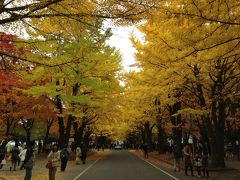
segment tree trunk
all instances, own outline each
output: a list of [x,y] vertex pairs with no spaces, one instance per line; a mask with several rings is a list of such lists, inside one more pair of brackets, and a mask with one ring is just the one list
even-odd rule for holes
[[86,126],[87,125],[83,124],[79,127],[78,132],[79,130],[79,140],[78,145],[80,146],[83,140],[83,136],[84,130]]
[[23,127],[26,133],[26,145],[28,146],[30,144],[31,138],[31,130],[33,126],[34,122],[34,120],[27,120],[27,122],[25,122],[24,126],[23,124]]
[[172,128],[173,135],[173,139],[174,143],[175,143],[180,147],[181,147],[182,137],[182,130],[181,123],[182,123],[181,119],[181,115],[173,116],[175,114],[179,111],[177,110],[181,110],[181,102],[177,102],[172,106],[170,106],[170,115],[171,123],[176,127]]
[[145,122],[144,126],[146,134],[146,141],[149,147],[149,151],[152,151],[153,150],[152,143],[152,127],[150,127],[150,122],[148,121],[146,122]]
[[90,137],[92,133],[92,131],[88,129],[85,133],[84,135],[83,142],[87,147],[89,147]]
[[74,149],[76,149],[77,145],[78,143],[79,145],[79,138],[78,127],[78,123],[77,122],[73,122],[74,134]]
[[58,120],[58,124],[59,140],[58,138],[59,147],[62,148],[65,142],[64,143],[65,139],[65,129],[63,117],[62,102],[59,94],[58,96],[57,94],[56,99],[56,106],[58,110],[58,114],[57,118]]
[[83,136],[83,134],[84,130],[86,126],[85,123],[81,123],[83,124],[78,127],[78,123],[76,122],[75,121],[73,125],[74,127],[74,142],[75,148],[79,146],[79,148],[82,142]]
[[[224,86],[224,80],[222,75],[224,75],[221,73],[227,72],[222,69],[219,72],[219,67],[216,66],[217,64],[215,66],[216,70],[218,70],[218,74],[215,76],[216,80],[215,81],[212,77],[213,84],[211,88],[211,97],[210,97],[212,101],[211,108],[211,115],[204,118],[206,119],[203,122],[203,127],[205,127],[207,131],[207,134],[209,138],[210,144],[211,150],[210,148],[211,154],[211,166],[214,167],[225,167],[224,156],[224,128],[226,116],[226,103],[222,97],[222,93]],[[197,83],[197,97],[199,100],[199,104],[202,108],[203,109],[207,109],[206,100],[203,91],[203,86],[201,83]],[[195,75],[196,79],[198,79],[199,71],[199,69],[195,69]]]
[[10,132],[12,126],[14,125],[15,127],[15,123],[13,123],[14,121],[15,120],[11,117],[7,117],[6,122],[6,128],[5,135],[8,139],[9,135],[11,135],[12,132]]
[[157,114],[156,118],[157,126],[158,136],[157,134],[158,143],[158,147],[157,147],[159,154],[162,153],[164,153],[164,134],[165,136],[164,130],[162,126],[162,117],[160,105],[161,105],[160,99],[157,97],[155,100],[155,104],[157,107]]
[[26,132],[26,145],[28,146],[30,144],[31,134],[30,129],[27,129]]
[[70,135],[72,123],[73,121],[74,123],[75,117],[70,114],[68,118],[66,127],[65,134],[64,146],[68,146],[69,142]]
[[223,168],[225,167],[224,156],[224,143],[223,139],[224,133],[220,131],[223,131],[221,130],[220,130],[216,133],[217,137],[210,137],[211,156],[211,166],[214,167],[219,167]]
[[225,111],[225,103],[223,99],[221,99],[217,102],[213,101],[212,116],[214,125],[214,129],[215,135],[216,136],[210,137],[211,149],[211,165],[214,167],[225,167],[224,156],[224,134],[225,116],[226,116]]
[[7,120],[6,129],[5,135],[8,139],[9,135],[11,126],[10,122],[10,118],[8,117],[7,116]]
[[141,135],[142,143],[145,144],[146,143],[146,139],[145,130],[141,128],[140,131],[141,131]]
[[160,124],[157,125],[158,133],[158,150],[159,154],[164,153],[164,134],[165,136],[164,130]]
[[[68,117],[67,123],[65,131],[65,135],[64,144],[65,145],[67,146],[69,143],[69,141],[71,129],[72,124],[75,120],[76,119],[75,116],[74,117],[71,113]],[[72,89],[72,96],[76,96],[78,92],[80,85],[77,83],[75,83]],[[71,105],[74,107],[74,104]],[[78,72],[77,73],[78,75]]]
[[46,147],[49,135],[50,130],[53,123],[53,120],[48,120],[47,125],[47,127],[44,139],[43,144],[43,149],[45,152],[46,148]]
[[[58,116],[59,134],[59,146],[61,150],[64,146],[64,145],[68,145],[70,136],[72,122],[74,121],[75,117],[73,115],[69,115],[67,122],[66,128],[65,128],[63,116],[62,103],[60,96],[61,95],[57,95],[56,98],[56,106],[58,110]],[[77,82],[73,87],[72,92],[72,96],[76,96],[78,92],[79,88],[79,86]],[[58,80],[56,83],[57,87],[60,83]],[[61,91],[57,89],[56,91],[59,92]]]

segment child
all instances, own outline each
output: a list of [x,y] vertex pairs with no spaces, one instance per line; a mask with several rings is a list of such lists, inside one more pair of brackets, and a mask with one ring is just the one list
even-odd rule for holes
[[195,158],[195,165],[198,175],[198,177],[201,177],[201,173],[202,161],[202,155],[200,153],[196,153]]

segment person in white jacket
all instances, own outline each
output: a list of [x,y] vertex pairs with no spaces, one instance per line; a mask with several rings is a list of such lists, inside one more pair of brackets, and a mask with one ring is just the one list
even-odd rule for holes
[[51,167],[49,169],[49,180],[55,180],[56,170],[57,172],[57,167],[59,166],[60,158],[60,153],[59,148],[57,144],[54,144],[52,149],[48,156],[48,161],[51,162]]
[[20,171],[21,170],[25,167],[23,166],[26,155],[27,150],[25,146],[21,151],[19,155],[21,163]]
[[76,164],[80,164],[81,154],[81,148],[78,146],[76,149]]

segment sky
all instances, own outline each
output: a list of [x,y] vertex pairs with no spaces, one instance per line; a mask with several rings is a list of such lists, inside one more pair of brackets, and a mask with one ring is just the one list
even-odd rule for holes
[[119,50],[122,55],[123,60],[122,63],[123,66],[125,71],[135,70],[137,69],[133,67],[129,67],[130,65],[135,63],[135,60],[134,55],[135,49],[132,45],[130,40],[129,39],[130,34],[133,32],[139,37],[141,36],[139,31],[133,26],[125,27],[115,27],[108,24],[107,26],[112,28],[112,31],[113,35],[107,43],[110,45],[115,47]]
[[[136,52],[135,48],[133,47],[131,42],[129,38],[131,33],[135,33],[133,34],[136,35],[137,38],[141,39],[142,37],[141,33],[137,30],[137,28],[133,26],[123,27],[118,26],[118,27],[115,26],[110,23],[112,22],[106,21],[104,23],[104,28],[109,28],[109,26],[112,30],[113,35],[112,36],[107,42],[110,46],[116,47],[120,52],[122,56],[122,65],[124,69],[124,71],[128,72],[132,70],[136,70],[139,68],[134,67],[130,67],[130,65],[135,63],[134,52]],[[26,32],[24,28],[19,28],[21,29],[12,28],[14,29],[8,29],[9,32],[13,34],[17,34],[24,37],[24,38],[28,38],[29,37]]]

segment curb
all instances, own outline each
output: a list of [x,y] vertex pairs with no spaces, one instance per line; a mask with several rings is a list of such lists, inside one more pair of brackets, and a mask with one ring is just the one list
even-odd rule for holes
[[[209,171],[213,172],[222,171],[235,171],[233,170],[239,171],[236,169],[231,167],[219,168],[213,168],[209,167]],[[173,163],[170,161],[164,160],[156,157],[150,156],[151,158],[156,159],[163,162],[173,166]],[[181,168],[184,169],[185,168],[181,163]]]

